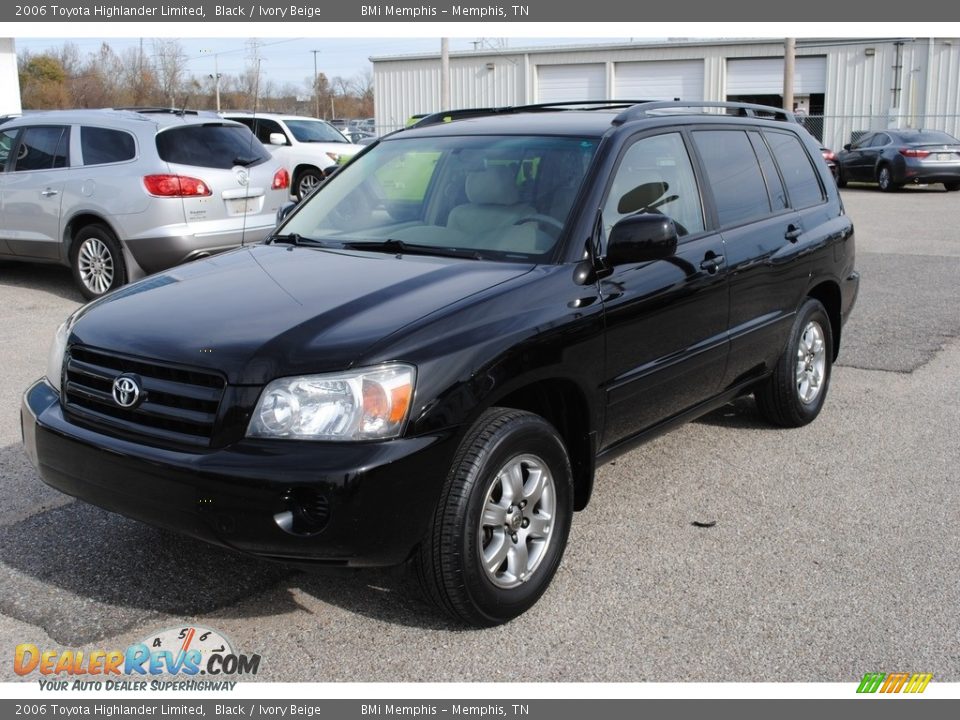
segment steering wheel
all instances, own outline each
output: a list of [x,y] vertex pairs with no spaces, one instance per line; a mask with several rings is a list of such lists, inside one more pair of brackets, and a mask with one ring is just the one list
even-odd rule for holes
[[512,224],[518,226],[530,222],[535,222],[540,223],[556,231],[557,238],[564,228],[564,224],[555,217],[539,213],[523,216]]

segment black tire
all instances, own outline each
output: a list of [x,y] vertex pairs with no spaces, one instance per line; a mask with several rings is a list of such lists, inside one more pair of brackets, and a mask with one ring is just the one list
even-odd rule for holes
[[[486,411],[466,433],[444,485],[432,525],[414,560],[418,578],[426,595],[454,619],[470,625],[488,627],[507,622],[529,609],[544,594],[560,563],[571,524],[573,501],[573,480],[567,451],[557,431],[542,417],[520,410],[493,408]],[[528,502],[540,461],[552,482],[552,499],[547,489]],[[514,504],[515,493],[507,493],[511,467],[523,481],[520,503]],[[499,562],[497,549],[506,547],[501,565],[489,570],[481,560],[484,549],[490,554],[489,565]],[[546,530],[545,539],[535,537],[539,530]],[[521,567],[527,575],[512,572]],[[543,512],[552,503],[552,514]]]
[[[758,409],[765,420],[780,427],[800,427],[814,420],[821,410],[828,390],[832,367],[833,349],[832,329],[829,318],[822,304],[817,300],[808,297],[798,312],[785,349],[777,361],[773,374],[755,392]],[[822,367],[814,362],[807,351],[801,356],[801,349],[810,350],[805,345],[815,333],[811,328],[811,323],[820,329],[822,344]],[[816,395],[804,400],[803,395],[813,386],[810,382],[804,390],[803,380],[816,376],[815,367],[821,367]],[[801,361],[804,367],[801,371]]]
[[71,249],[71,265],[74,279],[83,296],[91,300],[126,284],[128,280],[126,267],[120,243],[109,228],[100,224],[91,224],[80,229],[75,236]]
[[892,171],[888,165],[881,165],[877,171],[877,180],[880,190],[884,192],[897,192],[901,186],[893,181]]
[[324,176],[322,172],[316,168],[311,167],[302,169],[298,172],[294,183],[295,195],[298,200],[302,200],[307,195],[324,180]]
[[944,186],[947,192],[952,192],[960,190],[960,182],[944,182]]
[[845,188],[847,185],[847,179],[843,176],[842,167],[838,166],[836,172],[835,178],[836,182],[838,188]]

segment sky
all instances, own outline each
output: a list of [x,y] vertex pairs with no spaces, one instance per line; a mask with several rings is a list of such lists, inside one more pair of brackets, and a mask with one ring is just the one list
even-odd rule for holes
[[[299,87],[309,83],[313,75],[313,50],[317,50],[317,70],[331,78],[336,77],[353,78],[372,68],[368,57],[375,56],[440,52],[440,38],[275,38],[183,38],[179,40],[189,60],[189,73],[198,76],[213,74],[215,63],[220,74],[238,75],[243,72],[251,56],[250,40],[257,40],[263,76],[281,85],[289,82]],[[16,51],[27,50],[32,53],[41,53],[51,49],[60,49],[67,41],[77,46],[82,56],[99,51],[102,42],[107,42],[118,54],[127,48],[139,46],[140,38],[78,38],[63,37],[59,38],[16,38]],[[509,48],[616,42],[627,38],[492,38],[454,38],[449,40],[451,52],[474,50],[474,42],[481,42],[485,48],[505,46]],[[152,50],[152,38],[144,38],[144,51],[149,55]]]

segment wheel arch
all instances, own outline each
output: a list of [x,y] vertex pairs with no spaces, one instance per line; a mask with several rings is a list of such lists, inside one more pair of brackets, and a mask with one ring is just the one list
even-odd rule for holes
[[581,510],[588,504],[592,492],[596,463],[596,435],[590,425],[590,409],[586,394],[575,381],[568,378],[553,377],[537,379],[510,390],[488,403],[486,407],[504,407],[527,411],[541,416],[553,425],[564,440],[570,460],[574,483],[574,509]]
[[65,264],[69,264],[73,246],[77,234],[84,228],[94,224],[102,225],[107,228],[120,244],[121,248],[125,250],[125,245],[113,224],[102,215],[92,212],[86,211],[75,214],[64,224],[62,237],[64,253],[61,259]]
[[831,333],[833,341],[832,360],[836,361],[839,351],[841,337],[842,323],[841,316],[842,296],[839,284],[832,280],[825,280],[811,287],[806,296],[817,300],[824,306],[830,321]]

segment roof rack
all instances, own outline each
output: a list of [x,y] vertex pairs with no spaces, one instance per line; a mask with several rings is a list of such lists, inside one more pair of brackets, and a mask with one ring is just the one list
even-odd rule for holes
[[658,111],[687,108],[721,108],[727,110],[726,114],[731,115],[774,120],[795,123],[796,119],[794,114],[781,108],[749,103],[710,101],[658,101],[641,103],[629,108],[620,114],[613,120],[613,124],[619,125],[629,121],[641,119],[655,115]]
[[649,100],[588,100],[586,101],[571,101],[485,108],[474,108],[446,111],[428,114],[409,127],[421,127],[463,119],[503,114],[513,114],[529,112],[545,112],[555,110],[593,110],[626,109],[640,104],[653,102]]
[[123,106],[111,108],[114,110],[125,111],[129,111],[146,114],[161,114],[186,115],[198,115],[200,111],[194,110],[178,109],[162,107],[151,107]]

